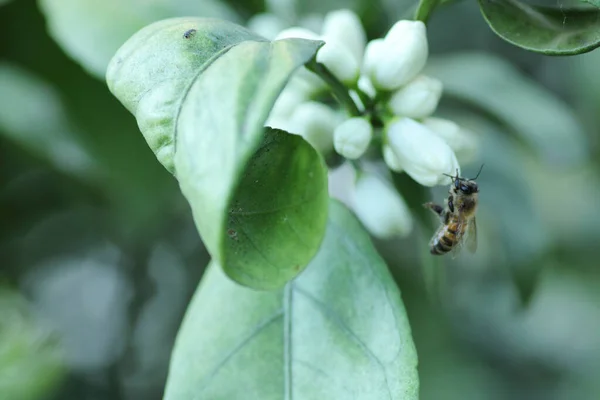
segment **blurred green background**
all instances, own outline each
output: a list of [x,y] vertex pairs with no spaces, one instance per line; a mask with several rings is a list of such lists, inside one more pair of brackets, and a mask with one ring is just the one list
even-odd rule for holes
[[[318,13],[346,6],[359,12],[371,39],[383,34],[395,20],[412,15],[414,4],[405,0],[241,1],[154,0],[126,2],[114,0],[0,0],[0,399],[161,399],[173,341],[187,304],[209,260],[175,180],[159,165],[139,132],[134,119],[107,90],[102,72],[116,48],[138,29],[155,20],[182,15],[218,16],[244,23],[251,16],[268,8],[292,23],[318,23]],[[483,161],[487,164],[480,178],[481,202],[478,220],[481,247],[476,256],[441,261],[428,256],[426,245],[432,230],[428,215],[409,240],[377,242],[402,290],[419,356],[422,399],[600,399],[600,195],[600,51],[562,59],[528,53],[497,38],[486,25],[474,0],[442,6],[429,21],[431,58],[427,72],[444,80],[446,91],[438,115],[451,117],[476,132],[480,140],[480,157],[462,168],[466,175],[474,174]],[[396,177],[397,186],[421,217],[420,201],[443,196],[446,188],[426,191],[401,175]]]

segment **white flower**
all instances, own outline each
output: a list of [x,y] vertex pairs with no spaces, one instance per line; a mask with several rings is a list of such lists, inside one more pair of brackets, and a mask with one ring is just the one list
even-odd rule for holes
[[357,64],[362,60],[366,41],[366,35],[360,20],[358,16],[353,11],[345,9],[329,12],[325,17],[322,32],[323,37],[325,41],[332,40],[342,44],[351,52]]
[[291,117],[289,124],[289,132],[300,135],[316,149],[325,155],[333,149],[333,133],[340,121],[341,116],[331,108],[319,102],[313,101],[308,101],[297,106]]
[[478,138],[472,131],[462,128],[454,122],[449,120],[435,117],[430,117],[423,120],[423,124],[438,136],[445,140],[448,145],[452,148],[455,153],[457,158],[463,163],[467,163],[473,160],[476,156],[478,148]]
[[359,176],[357,180],[352,199],[353,209],[358,218],[372,235],[379,238],[388,238],[394,236],[405,236],[409,234],[412,229],[413,223],[410,211],[406,204],[398,192],[389,184],[374,174],[362,172]]
[[373,84],[371,77],[380,62],[380,59],[383,57],[386,50],[385,45],[384,39],[380,38],[369,41],[365,49],[362,67],[362,71],[369,80],[372,86]]
[[247,25],[249,29],[268,39],[273,40],[277,37],[278,33],[284,29],[284,22],[280,18],[275,15],[271,13],[260,13],[255,15],[249,19]]
[[417,119],[426,117],[432,114],[436,109],[442,93],[443,84],[438,80],[421,74],[405,86],[396,91],[390,99],[388,104],[390,108],[395,115],[408,117]]
[[390,170],[397,172],[402,172],[403,170],[400,162],[390,146],[385,143],[382,148],[383,157],[384,161]]
[[324,46],[317,52],[317,62],[324,64],[334,76],[347,86],[352,86],[357,82],[359,75],[359,63],[358,61],[347,47],[336,39],[329,38],[325,38],[326,42]]
[[431,186],[449,184],[451,180],[442,174],[453,174],[456,170],[460,170],[458,162],[454,153],[448,144],[441,138],[423,125],[409,118],[400,118],[391,122],[386,128],[387,142],[396,156],[401,167],[417,182],[425,186]]
[[292,38],[298,38],[314,40],[320,40],[319,35],[315,33],[308,29],[300,27],[293,27],[282,30],[275,38],[275,40],[285,39]]
[[317,54],[317,61],[325,65],[331,72],[337,78],[347,86],[352,86],[356,84],[359,74],[366,39],[366,35],[357,15],[349,10],[339,10],[328,13],[325,17],[321,36],[305,28],[295,27],[283,30],[276,37],[277,39],[290,38],[302,38],[316,40],[322,40],[326,43],[320,48]]
[[407,83],[417,76],[425,65],[428,55],[428,46],[425,23],[419,21],[401,20],[392,27],[384,39],[378,39],[368,44],[363,64],[365,72],[370,78],[376,88],[387,90],[394,90]]
[[337,153],[348,159],[356,159],[363,155],[370,143],[372,136],[372,127],[370,123],[367,119],[358,117],[348,119],[336,127],[334,131],[334,147]]

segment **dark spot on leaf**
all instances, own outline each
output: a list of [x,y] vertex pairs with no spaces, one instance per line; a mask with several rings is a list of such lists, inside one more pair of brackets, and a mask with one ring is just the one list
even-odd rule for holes
[[302,266],[298,264],[293,267],[294,271],[299,271],[301,267]]
[[238,239],[237,233],[234,229],[230,229],[227,231],[227,235],[232,239],[237,241]]
[[196,29],[188,29],[183,35],[184,38],[186,39],[190,39],[197,31]]

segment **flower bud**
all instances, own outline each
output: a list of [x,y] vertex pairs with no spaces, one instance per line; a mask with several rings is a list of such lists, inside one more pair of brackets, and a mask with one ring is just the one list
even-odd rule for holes
[[432,114],[436,109],[442,93],[442,84],[439,80],[422,75],[420,75],[405,86],[401,88],[393,94],[388,103],[389,107],[394,114],[399,116],[403,116],[411,118],[423,118]]
[[370,233],[374,236],[382,239],[394,236],[405,236],[409,234],[412,229],[413,222],[410,211],[400,194],[389,183],[385,182],[375,174],[367,173],[361,173],[358,178],[354,189],[352,201],[354,211],[356,215]]
[[353,86],[357,81],[359,74],[359,66],[358,62],[347,47],[335,39],[325,38],[326,44],[317,52],[317,61],[325,65],[335,77],[339,79],[343,83],[348,86]]
[[353,11],[345,9],[329,12],[325,17],[322,32],[323,37],[326,41],[333,40],[345,46],[351,53],[357,65],[362,60],[366,41],[366,35],[360,20],[358,16]]
[[425,186],[431,186],[449,184],[451,180],[442,174],[454,174],[459,167],[455,154],[447,143],[441,138],[423,125],[409,118],[399,118],[389,124],[386,131],[388,144],[396,156],[401,167],[418,183]]
[[469,130],[460,127],[459,125],[452,121],[445,119],[433,117],[423,119],[423,125],[428,128],[437,135],[446,141],[447,144],[452,148],[456,155],[457,159],[464,163],[471,161],[475,158],[478,148],[478,139],[476,135]]
[[333,133],[341,118],[333,109],[321,103],[313,101],[309,101],[301,104],[296,108],[290,119],[290,127],[289,132],[300,135],[316,149],[325,155],[333,149]]
[[334,133],[334,147],[337,153],[348,159],[356,159],[363,155],[370,143],[372,136],[372,126],[365,118],[355,117],[346,120],[335,128]]
[[395,172],[402,172],[403,170],[401,165],[398,159],[389,145],[385,144],[382,149],[383,157],[384,161],[390,170],[394,171]]
[[372,84],[371,77],[374,73],[379,63],[381,58],[384,57],[385,49],[384,39],[379,38],[369,41],[365,49],[362,67],[362,71]]
[[290,117],[298,106],[308,98],[306,96],[302,91],[297,89],[291,80],[278,97],[270,113],[265,125],[274,128],[290,131],[291,127]]
[[248,20],[247,25],[249,29],[272,41],[285,26],[284,22],[277,16],[271,13],[265,12],[267,13],[260,13],[255,15]]
[[386,90],[394,90],[407,83],[417,76],[425,65],[428,55],[428,44],[426,34],[426,28],[423,22],[403,20],[396,23],[390,30],[384,39],[382,45],[377,45],[374,51],[370,55],[367,48],[364,64],[369,67],[366,71],[375,87]]
[[376,95],[376,90],[375,88],[368,77],[364,75],[361,75],[358,80],[358,87],[361,91],[369,96],[369,97],[374,98]]
[[312,31],[305,28],[299,27],[293,27],[286,29],[282,30],[275,38],[275,40],[285,39],[292,38],[298,38],[315,40],[319,40],[319,35],[318,35]]

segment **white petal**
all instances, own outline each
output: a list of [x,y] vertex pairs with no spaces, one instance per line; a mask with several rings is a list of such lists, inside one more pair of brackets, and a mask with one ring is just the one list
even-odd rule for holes
[[446,141],[456,154],[457,159],[464,163],[469,162],[476,158],[477,152],[478,152],[479,138],[471,131],[461,127],[454,122],[449,120],[435,117],[430,117],[423,120],[423,124],[440,137]]
[[425,26],[421,21],[399,21],[392,28],[384,39],[382,49],[378,50],[379,58],[376,66],[372,70],[370,74],[371,79],[376,88],[387,90],[394,90],[407,83],[417,76],[421,71],[425,65],[428,55],[428,45]]
[[380,62],[380,58],[384,57],[385,50],[386,52],[384,41],[383,39],[376,39],[369,42],[366,47],[361,70],[364,74],[370,78],[373,73],[374,73],[377,66]]
[[301,38],[306,39],[319,40],[319,35],[307,29],[299,27],[292,27],[282,31],[276,36],[275,40],[285,39],[290,38]]
[[390,99],[388,104],[390,108],[395,115],[413,118],[423,118],[432,114],[436,109],[440,99],[442,92],[443,85],[439,80],[422,75],[420,75],[403,87],[394,93]]
[[386,144],[387,145],[384,145],[382,149],[383,157],[384,161],[391,171],[400,172],[404,171],[397,157],[394,153],[390,146]]
[[394,236],[405,236],[409,234],[413,225],[412,216],[408,207],[398,192],[389,183],[385,182],[376,175],[368,173],[361,173],[357,180],[352,201],[355,214],[371,234],[379,238],[388,238]]
[[249,19],[247,25],[249,29],[268,39],[273,40],[277,37],[278,33],[282,31],[285,27],[285,23],[281,19],[275,15],[271,13],[260,13],[255,15]]
[[363,155],[370,143],[372,136],[372,126],[365,118],[356,117],[348,119],[335,128],[334,133],[334,147],[337,153],[348,159],[356,159]]
[[353,86],[357,81],[359,74],[359,65],[357,61],[349,50],[335,39],[326,39],[326,44],[317,52],[317,61],[323,64],[343,83],[348,86]]
[[325,39],[332,39],[344,45],[352,54],[357,64],[361,62],[363,57],[364,49],[366,45],[366,35],[360,20],[358,16],[353,11],[345,9],[329,12],[325,17],[322,33]]
[[386,131],[388,143],[393,151],[402,167],[414,180],[423,185],[430,186],[448,182],[447,176],[445,180],[444,174],[452,174],[458,166],[455,154],[445,141],[423,125],[409,118],[401,118],[394,121],[388,126]]
[[290,120],[291,127],[289,132],[301,135],[316,149],[325,155],[333,149],[333,133],[341,118],[342,117],[331,108],[319,102],[309,101],[299,105],[294,112]]

